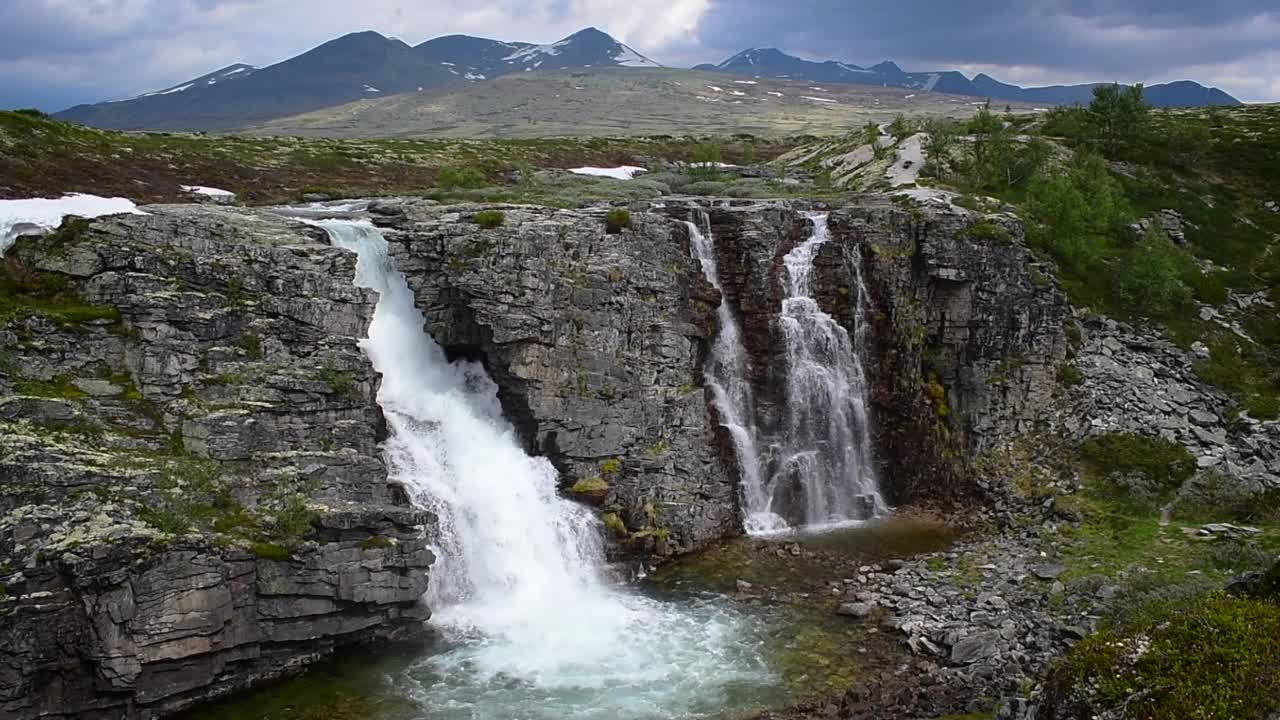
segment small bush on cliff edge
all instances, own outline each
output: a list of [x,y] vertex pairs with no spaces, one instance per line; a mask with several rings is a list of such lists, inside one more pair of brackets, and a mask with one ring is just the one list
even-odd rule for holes
[[484,229],[494,229],[503,226],[505,222],[505,213],[495,210],[486,210],[475,213],[473,220],[477,225]]
[[632,221],[630,212],[627,209],[611,209],[606,216],[606,229],[609,234],[618,234],[624,229],[628,229],[632,228]]

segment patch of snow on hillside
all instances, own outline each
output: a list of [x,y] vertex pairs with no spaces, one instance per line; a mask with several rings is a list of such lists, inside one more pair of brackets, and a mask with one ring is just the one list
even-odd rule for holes
[[820,92],[827,92],[828,90],[824,88],[815,86],[810,86],[809,89]]
[[624,45],[620,45],[619,50],[613,54],[613,59],[619,65],[631,67],[660,67],[659,64],[641,55],[629,47]]
[[735,96],[745,96],[748,95],[744,92],[736,90],[731,90],[731,94]]
[[767,94],[777,97],[784,97],[784,94],[780,92],[772,91],[767,91]]
[[941,75],[937,73],[932,73],[922,89],[926,92],[931,92],[940,80]]
[[99,196],[73,193],[60,198],[40,198],[17,200],[0,200],[0,257],[7,251],[19,236],[40,234],[57,228],[66,216],[72,215],[87,218],[93,218],[116,214],[147,214],[137,209],[134,202],[124,198],[104,198]]
[[580,175],[611,178],[621,180],[629,180],[634,178],[638,174],[648,172],[645,168],[633,166],[620,166],[611,168],[585,167],[570,169],[569,172]]
[[234,193],[226,190],[211,187],[195,185],[182,185],[180,187],[183,192],[214,197],[234,197]]
[[508,62],[519,62],[528,63],[533,61],[540,56],[555,56],[561,53],[560,48],[571,42],[567,39],[551,45],[534,45],[518,50],[502,59]]
[[364,92],[378,93],[382,92],[378,88],[365,84],[363,88]]
[[190,83],[165,90],[146,93],[139,97],[147,97],[172,94],[173,93],[183,92],[193,87],[193,83]]
[[914,94],[915,93],[904,96],[903,100],[911,99],[917,96]]
[[487,79],[485,75],[476,73],[469,72],[464,75],[465,79],[470,80],[485,80]]
[[244,67],[240,67],[230,71],[224,74],[224,76],[228,76],[233,75],[244,72],[249,69]]
[[749,80],[734,80],[733,82],[737,84],[750,85],[757,85],[758,83],[757,81]]
[[716,92],[724,92],[722,88],[717,86],[712,85],[708,85],[707,87],[712,90]]
[[811,96],[802,96],[802,98],[816,102],[825,103],[838,103],[838,101],[834,99],[817,97]]

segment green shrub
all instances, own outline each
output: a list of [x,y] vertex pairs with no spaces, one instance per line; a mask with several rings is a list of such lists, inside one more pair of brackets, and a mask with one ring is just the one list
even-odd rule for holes
[[278,544],[262,542],[252,544],[252,551],[258,558],[276,561],[283,561],[289,559],[291,554],[288,548]]
[[476,213],[473,218],[474,222],[483,229],[492,229],[500,227],[505,224],[505,214],[497,210],[484,210]]
[[1057,379],[1060,384],[1068,387],[1081,385],[1084,381],[1084,377],[1082,372],[1075,366],[1069,363],[1064,363],[1058,366]]
[[632,220],[629,210],[617,208],[608,211],[605,221],[608,234],[615,234],[619,233],[624,229],[630,229],[632,226]]
[[1196,460],[1188,450],[1180,444],[1162,439],[1131,433],[1108,433],[1090,438],[1082,444],[1081,455],[1104,477],[1117,473],[1124,475],[1139,474],[1154,485],[1156,490],[1166,492],[1176,490],[1196,472]]
[[360,549],[364,550],[383,549],[392,548],[396,546],[396,542],[391,538],[381,535],[374,535],[360,541],[359,545]]
[[31,117],[40,118],[49,118],[48,114],[36,108],[21,108],[13,110],[14,113]]
[[245,351],[251,358],[258,359],[263,356],[261,337],[255,334],[249,333],[245,333],[238,338],[235,344],[239,348]]
[[959,234],[962,237],[974,240],[1008,243],[1013,241],[1013,236],[1008,229],[989,220],[984,219],[976,222],[963,229]]
[[1135,311],[1143,312],[1161,318],[1186,305],[1191,300],[1191,291],[1182,281],[1183,269],[1190,259],[1168,239],[1165,233],[1153,226],[1129,253],[1120,268],[1119,289],[1121,298]]
[[445,167],[440,169],[436,179],[436,185],[443,190],[465,189],[475,189],[485,187],[488,183],[486,175],[479,168],[460,166],[458,167]]
[[335,367],[331,365],[327,365],[317,373],[317,379],[327,384],[334,394],[343,395],[347,395],[353,391],[355,384],[355,380],[353,374],[349,372],[339,370]]
[[1260,600],[1212,594],[1189,604],[1182,604],[1157,622],[1133,628],[1103,631],[1080,642],[1054,670],[1048,684],[1049,705],[1060,709],[1052,717],[1073,717],[1082,713],[1120,712],[1123,716],[1148,720],[1207,720],[1259,718],[1280,709],[1280,606]]

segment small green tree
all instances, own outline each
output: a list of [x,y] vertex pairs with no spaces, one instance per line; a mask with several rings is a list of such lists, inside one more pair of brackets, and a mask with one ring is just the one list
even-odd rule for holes
[[719,175],[723,154],[722,146],[715,142],[703,142],[695,145],[691,152],[690,173],[696,177],[707,179],[713,178]]
[[1113,84],[1096,86],[1093,91],[1093,99],[1088,109],[1088,117],[1095,134],[1108,156],[1117,156],[1122,149],[1132,146],[1145,136],[1150,118],[1150,105],[1145,101],[1143,85],[1123,86]]
[[750,165],[754,163],[756,158],[756,154],[755,147],[753,143],[748,142],[743,145],[741,152],[741,163],[745,165]]
[[985,163],[987,150],[995,136],[1003,134],[1004,130],[1004,122],[990,111],[990,101],[980,107],[978,112],[967,124],[967,132],[973,136],[973,149],[975,165],[980,167]]
[[927,156],[929,173],[940,180],[945,180],[956,144],[957,132],[956,124],[952,121],[947,119],[930,119],[923,128],[926,135],[924,145]]
[[890,124],[888,128],[888,133],[900,141],[916,132],[914,128],[904,115],[898,114]]
[[889,148],[881,145],[880,139],[881,133],[879,126],[873,122],[868,122],[860,131],[860,139],[862,144],[869,145],[872,150],[873,156],[877,160],[882,158]]
[[1061,261],[1079,273],[1095,267],[1132,216],[1120,184],[1110,175],[1105,160],[1095,153],[1082,151],[1077,153],[1069,165],[1053,174],[1035,176],[1027,186],[1028,204],[1035,222],[1030,234],[1033,240]]
[[1156,316],[1163,316],[1184,305],[1190,300],[1191,292],[1181,279],[1186,259],[1181,250],[1172,243],[1164,232],[1153,223],[1129,254],[1121,268],[1119,287],[1122,298],[1136,310]]

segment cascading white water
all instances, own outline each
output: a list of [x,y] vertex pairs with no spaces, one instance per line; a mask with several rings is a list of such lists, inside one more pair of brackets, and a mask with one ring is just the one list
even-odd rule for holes
[[866,378],[861,364],[866,292],[861,276],[860,263],[854,263],[856,326],[854,338],[812,298],[813,263],[822,245],[830,239],[827,214],[813,213],[807,215],[813,226],[811,237],[783,257],[786,276],[785,296],[778,322],[783,336],[786,365],[785,427],[779,454],[769,479],[770,502],[778,502],[781,494],[799,495],[806,529],[817,529],[866,519],[885,510],[872,461]]
[[[717,309],[718,331],[704,369],[706,382],[711,391],[722,424],[729,432],[733,440],[741,475],[740,481],[744,507],[744,528],[750,534],[777,532],[788,527],[783,518],[770,510],[771,498],[763,479],[755,423],[755,404],[748,374],[747,356],[742,340],[742,332],[726,298]],[[695,210],[693,216],[698,222],[687,221],[693,255],[700,261],[705,276],[709,283],[722,292],[709,218],[704,211]]]
[[556,495],[557,473],[547,460],[526,455],[500,411],[496,386],[476,362],[448,362],[442,349],[424,331],[424,321],[404,278],[394,267],[380,231],[365,221],[327,220],[315,222],[327,230],[334,244],[358,254],[356,283],[381,295],[364,347],[383,380],[378,398],[391,432],[384,448],[390,475],[411,490],[415,500],[439,516],[438,560],[433,568],[428,599],[446,643],[444,651],[426,657],[407,677],[408,693],[436,718],[526,718],[532,720],[695,717],[752,702],[752,694],[741,689],[773,686],[774,680],[758,656],[760,645],[744,620],[714,602],[680,607],[607,586],[599,576],[604,561],[599,524],[591,511]]

